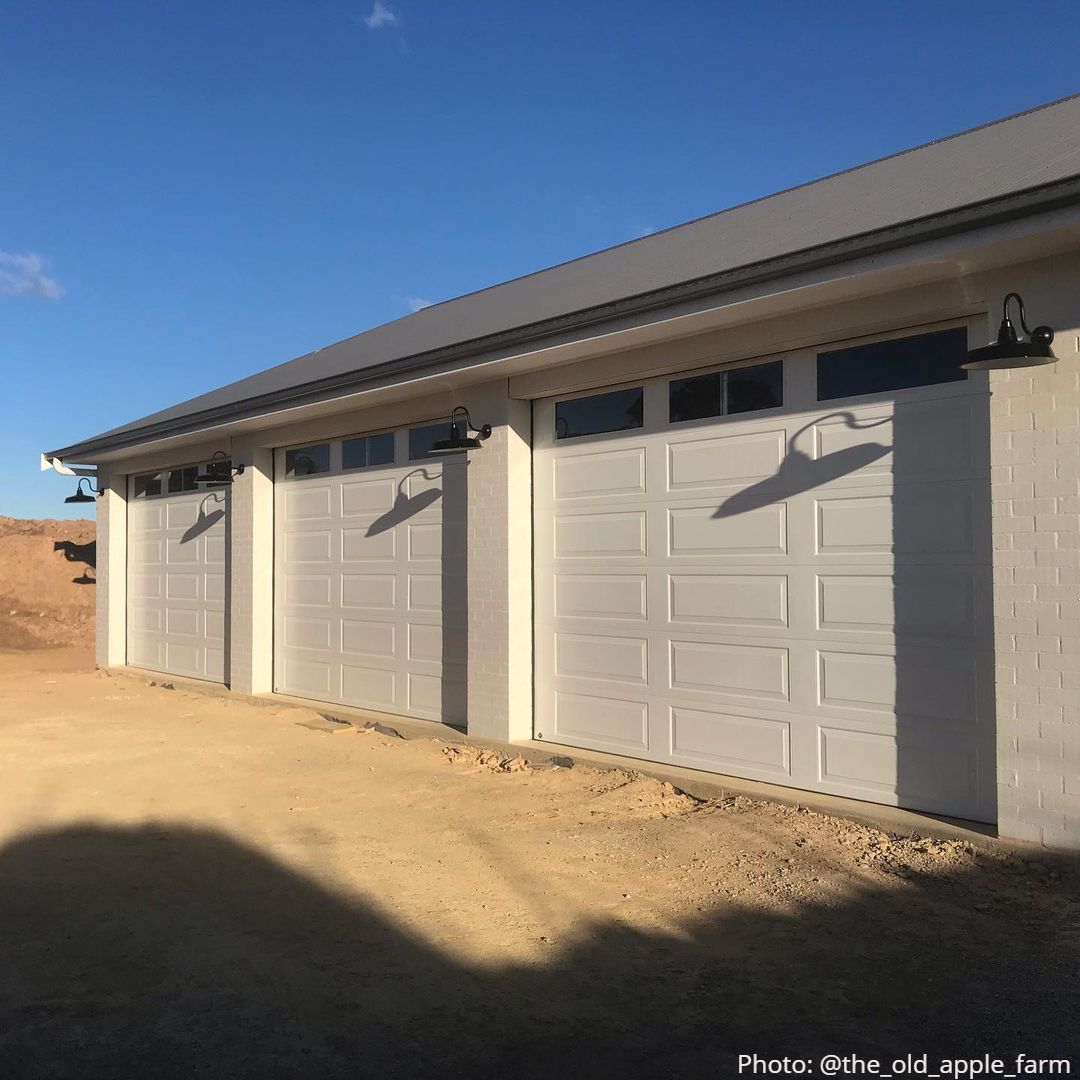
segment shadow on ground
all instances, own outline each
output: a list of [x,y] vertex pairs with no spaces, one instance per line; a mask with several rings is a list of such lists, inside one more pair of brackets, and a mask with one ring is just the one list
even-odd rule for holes
[[387,1076],[632,1077],[734,1076],[737,1052],[810,1055],[825,1052],[1067,1055],[1076,1050],[1077,956],[1075,865],[1061,862],[1036,885],[992,867],[867,891],[836,907],[803,907],[796,915],[702,914],[683,936],[650,935],[615,924],[594,926],[585,942],[552,951],[543,965],[466,969],[386,921],[363,901],[338,895],[220,834],[174,828],[108,829],[84,827],[29,835],[0,850],[0,1061],[10,1077],[344,1077]]

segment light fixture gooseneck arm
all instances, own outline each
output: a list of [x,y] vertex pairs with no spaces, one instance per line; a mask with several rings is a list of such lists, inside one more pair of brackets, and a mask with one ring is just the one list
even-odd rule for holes
[[451,426],[456,422],[456,418],[459,413],[464,414],[467,429],[476,433],[482,441],[490,437],[492,433],[491,425],[485,424],[478,428],[472,422],[468,409],[464,405],[460,405],[453,408],[450,418]]
[[1033,329],[1029,328],[1026,322],[1026,313],[1024,303],[1020,294],[1016,292],[1008,292],[1004,298],[1003,303],[1003,318],[999,341],[1004,340],[1004,336],[1011,334],[1011,340],[1015,340],[1015,332],[1009,319],[1009,304],[1011,300],[1015,300],[1019,315],[1019,320],[1022,330],[1032,341],[1050,345],[1054,338],[1054,332],[1051,327],[1044,325],[1037,326]]
[[1019,311],[1019,318],[1021,327],[1026,335],[1030,337],[1032,332],[1026,323],[1026,315],[1024,303],[1020,294],[1016,292],[1008,292],[1004,298],[1003,303],[1003,323],[1009,324],[1009,306],[1010,300],[1015,300],[1017,306]]

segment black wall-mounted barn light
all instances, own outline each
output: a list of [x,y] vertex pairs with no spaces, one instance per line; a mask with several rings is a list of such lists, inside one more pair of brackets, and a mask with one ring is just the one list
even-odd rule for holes
[[199,472],[195,478],[195,482],[201,484],[232,484],[234,476],[242,475],[245,468],[243,464],[233,467],[227,454],[223,451],[216,451],[203,471]]
[[[1005,296],[1003,304],[1003,317],[996,342],[969,352],[967,362],[960,366],[967,370],[991,370],[1042,366],[1055,363],[1057,359],[1051,348],[1055,333],[1051,327],[1042,324],[1030,330],[1026,323],[1024,303],[1020,295],[1014,291]],[[1021,340],[1009,317],[1009,302],[1014,299],[1017,303],[1021,328],[1030,340],[1026,341]]]
[[[79,503],[93,503],[100,492],[95,489],[89,477],[83,477],[78,480],[76,493],[64,499],[66,504]],[[83,484],[87,484],[93,493],[93,495],[83,491]]]
[[[491,437],[492,429],[490,425],[486,424],[478,428],[473,425],[467,407],[457,406],[452,411],[450,418],[450,430],[448,439],[436,441],[427,452],[431,455],[442,455],[466,452],[473,449],[481,448],[483,441]],[[456,419],[459,413],[464,414],[465,419],[462,423]],[[475,437],[468,435],[469,431],[475,432]]]

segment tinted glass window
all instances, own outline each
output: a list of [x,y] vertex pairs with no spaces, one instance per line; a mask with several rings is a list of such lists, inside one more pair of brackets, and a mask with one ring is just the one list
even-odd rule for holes
[[321,444],[313,446],[297,448],[286,451],[285,460],[285,472],[288,477],[309,475],[329,471],[329,444]]
[[367,453],[368,455],[368,466],[392,464],[395,458],[395,438],[394,433],[389,432],[372,436],[367,439],[368,445]]
[[778,407],[783,404],[783,361],[735,369],[675,380],[669,384],[669,418],[672,423]]
[[726,413],[734,414],[783,406],[783,361],[726,371]]
[[555,405],[555,439],[563,439],[608,432],[638,428],[643,426],[643,389],[638,387],[559,402]]
[[669,385],[669,418],[671,422],[685,421],[723,415],[724,377],[723,372],[672,381]]
[[378,465],[392,464],[394,460],[394,433],[388,433],[345,440],[342,445],[342,468],[347,470]]
[[161,495],[161,473],[147,474],[135,477],[133,482],[135,498]]
[[196,490],[197,486],[195,478],[199,471],[198,467],[192,466],[181,469],[174,469],[169,472],[167,490],[171,492],[179,492]]
[[426,459],[429,451],[436,441],[445,440],[449,438],[450,425],[448,421],[442,423],[409,429],[409,460],[419,460]]
[[959,367],[967,359],[967,333],[965,327],[819,353],[817,357],[817,396],[820,401],[965,380],[968,373]]

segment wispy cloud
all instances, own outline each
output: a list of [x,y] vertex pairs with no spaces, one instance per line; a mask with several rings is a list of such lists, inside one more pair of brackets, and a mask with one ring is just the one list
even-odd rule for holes
[[651,234],[657,231],[657,227],[649,225],[638,225],[632,231],[632,238],[637,239]]
[[62,288],[56,280],[45,273],[47,263],[43,257],[34,253],[12,253],[0,251],[0,296],[12,297],[19,296],[36,296],[53,300],[58,299],[62,294]]
[[377,30],[398,24],[398,17],[396,13],[385,5],[379,0],[375,0],[370,14],[360,19],[369,30]]
[[414,313],[432,305],[435,302],[419,297],[406,297],[406,303],[411,313]]

